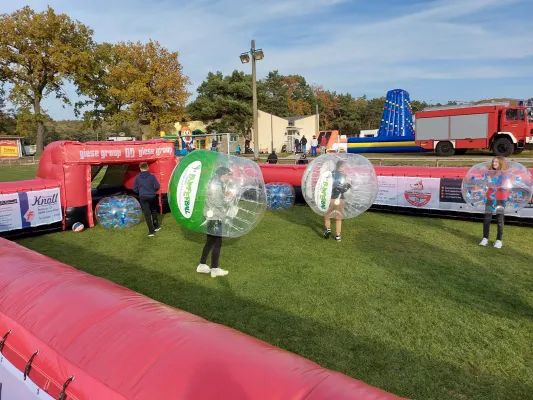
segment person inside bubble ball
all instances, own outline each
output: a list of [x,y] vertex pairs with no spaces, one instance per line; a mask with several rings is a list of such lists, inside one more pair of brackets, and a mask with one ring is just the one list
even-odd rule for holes
[[504,215],[505,203],[510,193],[504,187],[506,178],[508,179],[503,172],[509,168],[505,157],[498,156],[494,158],[491,163],[488,176],[488,189],[486,195],[486,202],[483,229],[483,238],[479,245],[486,246],[488,243],[490,228],[493,213],[497,213],[497,236],[494,245],[495,248],[501,248],[504,225]]
[[[207,232],[206,242],[202,252],[200,263],[197,268],[198,273],[210,274],[213,278],[227,275],[230,272],[219,267],[219,260],[222,244],[222,229],[224,217],[228,214],[228,209],[235,197],[235,193],[229,187],[232,174],[230,169],[226,167],[220,167],[215,171],[215,176],[210,182],[212,196],[206,196],[204,208],[204,215],[206,219],[207,228]],[[206,264],[210,251],[212,254],[212,261],[211,268]]]
[[331,236],[331,223],[330,219],[334,216],[336,220],[336,232],[335,241],[341,241],[342,219],[344,209],[345,193],[351,188],[351,184],[348,181],[345,170],[347,165],[344,160],[338,160],[335,166],[335,170],[332,173],[333,184],[332,189],[330,206],[324,217],[325,230],[323,235],[326,240]]

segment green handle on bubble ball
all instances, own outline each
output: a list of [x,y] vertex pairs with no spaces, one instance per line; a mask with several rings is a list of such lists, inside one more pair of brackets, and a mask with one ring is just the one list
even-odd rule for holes
[[195,150],[183,158],[176,167],[173,172],[170,180],[168,197],[170,207],[172,214],[179,224],[188,229],[198,232],[205,232],[205,218],[203,213],[208,183],[214,173],[214,169],[220,154],[216,152],[203,150]]

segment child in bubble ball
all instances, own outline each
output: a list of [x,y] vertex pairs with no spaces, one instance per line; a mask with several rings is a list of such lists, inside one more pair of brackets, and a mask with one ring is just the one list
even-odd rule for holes
[[345,193],[351,188],[351,184],[347,181],[347,176],[345,172],[346,166],[346,162],[343,160],[338,160],[336,164],[332,176],[333,183],[331,197],[330,206],[324,217],[325,230],[323,235],[325,239],[329,239],[331,232],[331,223],[330,219],[334,216],[336,220],[336,232],[335,241],[341,241],[342,219],[344,208]]
[[[228,215],[228,206],[234,197],[232,193],[228,191],[228,184],[231,178],[231,170],[226,167],[219,167],[215,173],[215,177],[209,182],[209,187],[210,194],[206,196],[204,208],[204,215],[206,219],[207,227],[207,233],[206,242],[202,252],[200,263],[197,268],[197,273],[211,274],[212,278],[228,275],[229,271],[219,268],[219,260],[222,244],[222,222],[225,216]],[[212,263],[210,268],[206,263],[210,252],[212,252]]]
[[505,157],[499,157],[494,158],[491,163],[489,171],[488,184],[488,189],[486,195],[486,202],[483,229],[483,238],[479,245],[484,246],[488,245],[488,240],[493,213],[497,213],[497,235],[494,247],[498,249],[502,247],[502,240],[504,225],[504,211],[505,207],[504,203],[508,196],[508,192],[503,188],[505,177],[503,172],[509,168]]

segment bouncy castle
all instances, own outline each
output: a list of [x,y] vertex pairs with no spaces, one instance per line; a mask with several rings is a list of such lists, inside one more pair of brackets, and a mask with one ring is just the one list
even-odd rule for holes
[[384,108],[378,132],[376,137],[357,137],[345,139],[340,139],[338,131],[328,132],[328,151],[334,147],[336,143],[345,144],[347,152],[352,153],[388,153],[401,152],[405,153],[420,152],[424,150],[415,144],[415,134],[413,116],[408,92],[401,89],[393,89],[388,92],[386,96]]

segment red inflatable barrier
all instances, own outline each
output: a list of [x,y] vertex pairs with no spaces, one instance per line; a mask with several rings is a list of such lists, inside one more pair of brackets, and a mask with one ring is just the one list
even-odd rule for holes
[[103,279],[92,276],[0,238],[0,340],[8,331],[2,353],[20,372],[30,365],[28,378],[56,399],[72,374],[75,379],[66,386],[67,399],[96,399],[100,400],[209,399],[296,399],[317,400],[328,399],[391,400],[400,398],[338,373],[324,369],[312,362],[225,327],[162,304]]
[[[470,168],[466,167],[428,167],[406,166],[375,166],[377,176],[396,176],[446,178],[463,178]],[[301,182],[306,165],[268,164],[261,164],[260,167],[264,177],[265,183],[276,182],[285,182],[297,187],[301,186]]]
[[84,143],[68,141],[59,141],[49,144],[45,149],[41,158],[36,176],[45,179],[56,179],[64,188],[63,204],[70,226],[74,222],[87,222],[90,227],[94,226],[92,197],[91,190],[91,167],[107,165],[128,165],[128,169],[121,183],[128,189],[132,187],[134,179],[138,172],[138,164],[143,161],[148,163],[150,171],[157,177],[161,184],[160,194],[167,193],[170,177],[177,163],[177,159],[174,154],[174,148],[172,143],[166,140],[156,139],[157,140],[126,142],[92,142]]

